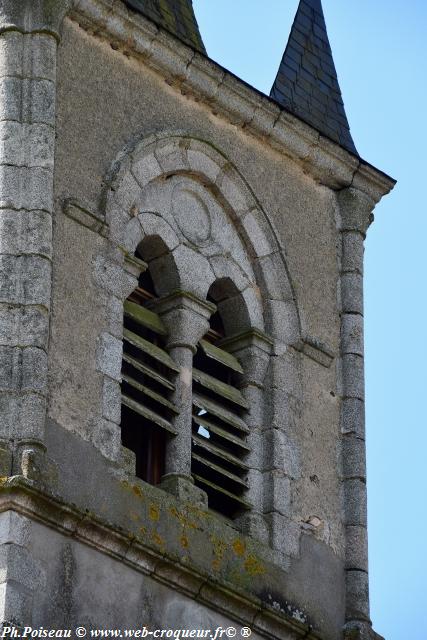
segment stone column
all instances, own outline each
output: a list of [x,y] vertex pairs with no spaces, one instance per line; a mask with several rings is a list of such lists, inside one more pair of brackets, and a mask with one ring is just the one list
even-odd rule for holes
[[345,637],[363,640],[372,636],[369,606],[367,529],[367,503],[364,416],[364,357],[363,334],[363,259],[365,234],[370,223],[375,202],[360,190],[349,188],[339,192],[338,200],[340,208],[342,249],[340,282],[341,286],[341,359],[342,393],[341,427],[342,439],[342,461],[345,507],[346,545],[346,616]]
[[179,409],[179,413],[173,421],[178,434],[168,441],[166,455],[166,471],[161,484],[163,488],[183,499],[187,499],[205,504],[206,496],[204,492],[195,487],[191,474],[192,414],[192,365],[193,357],[197,350],[197,344],[209,329],[209,318],[215,310],[215,305],[198,298],[191,293],[179,291],[156,301],[152,308],[160,315],[168,330],[168,341],[166,347],[172,358],[179,367],[180,371],[176,379],[176,387],[173,400]]
[[0,0],[0,135],[1,139],[0,158],[0,410],[1,416],[0,438],[19,450],[13,473],[31,473],[38,466],[36,458],[43,449],[46,397],[47,393],[47,359],[51,286],[53,188],[55,130],[56,54],[59,37],[59,27],[67,7],[65,0]]
[[264,382],[268,367],[273,340],[257,329],[252,329],[222,341],[220,346],[237,357],[244,371],[240,378],[238,386],[250,407],[244,419],[250,430],[247,439],[247,443],[251,450],[246,461],[249,465],[248,476],[249,488],[245,496],[252,505],[252,511],[239,518],[244,532],[267,543],[269,534],[267,525],[265,521],[265,465],[263,444],[265,424],[265,393]]
[[[56,62],[59,28],[67,8],[66,0],[0,0],[0,324],[0,445],[3,450],[1,475],[21,474],[32,479],[38,479],[43,468],[44,434],[47,388],[47,362],[51,292],[52,229],[55,128]],[[43,572],[30,557],[29,540],[22,518],[11,512],[2,515],[2,545],[0,549],[0,566],[3,576],[0,586],[0,622],[13,621],[15,625],[31,624],[32,596],[34,591],[43,587]],[[5,535],[3,525],[7,520],[9,528]]]

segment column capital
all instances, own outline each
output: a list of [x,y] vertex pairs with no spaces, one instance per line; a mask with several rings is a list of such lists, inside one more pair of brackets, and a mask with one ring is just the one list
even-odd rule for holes
[[258,329],[251,328],[243,332],[222,340],[218,345],[221,348],[236,355],[241,363],[245,372],[242,377],[242,384],[252,384],[262,388],[274,342],[273,339]]
[[7,31],[18,31],[22,33],[46,33],[52,35],[58,40],[60,39],[60,29],[62,21],[72,4],[72,0],[0,0],[0,33]]
[[341,221],[340,226],[340,231],[359,231],[364,237],[369,226],[374,221],[373,212],[376,202],[368,195],[362,191],[353,187],[349,187],[338,192],[337,198],[340,210]]
[[168,331],[168,338],[167,349],[169,350],[178,347],[186,347],[196,354],[198,341],[205,335],[209,328],[209,322],[210,316],[216,311],[216,306],[208,301],[201,299],[189,292],[183,291],[176,291],[169,295],[154,301],[149,305],[162,319],[165,324]]

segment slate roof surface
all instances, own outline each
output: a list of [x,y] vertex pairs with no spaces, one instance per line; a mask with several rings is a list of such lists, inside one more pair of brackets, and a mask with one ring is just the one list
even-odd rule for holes
[[351,134],[343,103],[325,23],[321,0],[300,0],[285,52],[282,59],[270,96],[282,106],[349,151],[358,155]]
[[124,0],[125,4],[132,9],[140,13],[161,27],[170,32],[191,47],[204,54],[206,53],[195,16],[192,4],[192,0]]

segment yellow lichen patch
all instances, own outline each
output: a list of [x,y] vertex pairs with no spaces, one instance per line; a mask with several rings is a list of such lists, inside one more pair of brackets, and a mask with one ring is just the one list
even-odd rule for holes
[[213,547],[214,558],[212,562],[212,566],[213,570],[217,571],[220,569],[225,553],[227,549],[227,544],[215,536],[211,536],[211,540]]
[[251,576],[258,575],[265,573],[264,567],[258,559],[253,555],[248,555],[245,560],[244,565],[245,569]]
[[144,497],[141,488],[137,485],[133,485],[132,488],[133,493],[137,496],[137,497],[142,498]]
[[146,535],[147,531],[146,527],[145,526],[141,526],[139,529],[140,533],[144,536]]
[[158,521],[160,517],[160,511],[157,505],[153,504],[150,504],[149,511],[149,516],[150,520],[154,521]]
[[162,547],[165,545],[165,541],[163,539],[155,530],[152,534],[152,538],[154,543],[159,546]]
[[243,556],[246,548],[244,543],[239,539],[236,539],[233,544],[232,546],[234,551],[236,555],[241,556]]
[[190,520],[189,519],[186,513],[179,511],[174,507],[170,507],[169,511],[171,515],[177,519],[183,527],[188,527],[186,528],[194,529],[198,528],[196,524]]
[[180,542],[182,547],[184,548],[188,548],[189,544],[188,538],[184,535],[183,534],[180,538]]

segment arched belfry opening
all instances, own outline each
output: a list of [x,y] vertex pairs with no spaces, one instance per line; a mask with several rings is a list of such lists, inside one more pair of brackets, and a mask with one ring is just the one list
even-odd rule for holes
[[[175,388],[174,380],[178,369],[166,350],[167,330],[159,315],[150,309],[158,298],[157,291],[149,266],[140,273],[137,286],[128,297],[124,303],[123,335],[121,437],[123,446],[132,451],[135,457],[135,475],[150,484],[158,485],[165,472],[165,460],[167,441],[175,434],[172,422],[173,416],[177,414],[178,410],[172,399]],[[135,257],[144,262],[157,259],[168,251],[160,237],[145,238],[135,250]]]
[[238,359],[223,346],[224,341],[231,336],[236,326],[236,317],[233,322],[230,313],[230,301],[235,300],[244,316],[245,304],[231,279],[220,279],[210,287],[207,299],[216,306],[216,310],[210,318],[209,329],[199,343],[193,362],[192,474],[196,484],[208,494],[208,503],[211,509],[229,517],[234,517],[250,509],[251,505],[245,496],[248,488],[247,476],[248,466],[246,459],[250,450],[247,438],[249,431],[244,418],[250,405],[239,390],[239,383],[244,371]]

